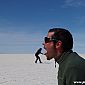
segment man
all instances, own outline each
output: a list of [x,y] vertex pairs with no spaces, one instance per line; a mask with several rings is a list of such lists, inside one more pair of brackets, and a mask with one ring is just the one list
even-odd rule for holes
[[44,45],[44,48],[47,52],[45,54],[47,58],[47,60],[49,60],[53,58],[55,59],[55,63],[56,61],[59,65],[58,78],[58,85],[84,85],[85,83],[85,60],[78,55],[77,53],[72,51],[73,45],[73,39],[72,35],[68,30],[61,28],[52,28],[54,29],[50,29],[48,32],[47,37],[45,37],[43,45]]
[[39,55],[40,54],[44,54],[42,53],[41,52],[42,48],[39,48],[35,54],[36,58],[35,63],[37,63],[38,59],[40,63],[42,63],[40,58]]

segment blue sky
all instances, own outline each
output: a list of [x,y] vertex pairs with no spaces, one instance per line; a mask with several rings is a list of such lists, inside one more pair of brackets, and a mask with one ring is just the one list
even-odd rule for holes
[[68,29],[72,34],[74,38],[74,46],[73,50],[79,53],[85,53],[85,44],[84,46],[85,40],[85,0],[0,0],[0,53],[32,53],[36,52],[36,51],[39,47],[43,47],[42,44],[44,36],[46,36],[47,32],[50,28],[57,27],[62,27]]

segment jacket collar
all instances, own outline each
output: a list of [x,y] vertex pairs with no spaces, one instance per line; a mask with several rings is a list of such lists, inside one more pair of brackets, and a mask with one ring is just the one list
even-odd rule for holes
[[58,64],[62,63],[68,56],[68,55],[74,51],[70,50],[68,51],[63,53],[60,58],[56,61]]

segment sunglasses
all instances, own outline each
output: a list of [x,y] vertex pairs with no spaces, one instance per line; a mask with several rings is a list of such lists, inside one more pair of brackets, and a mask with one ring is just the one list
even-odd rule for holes
[[49,42],[53,41],[57,42],[58,40],[51,38],[45,37],[44,40],[45,43],[49,43]]

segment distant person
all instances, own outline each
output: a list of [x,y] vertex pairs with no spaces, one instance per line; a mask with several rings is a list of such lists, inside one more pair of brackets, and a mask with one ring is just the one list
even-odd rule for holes
[[59,65],[58,76],[58,85],[85,85],[85,59],[84,59],[77,54],[77,53],[72,51],[73,45],[73,38],[71,33],[67,30],[63,28],[52,28],[54,29],[50,29],[48,32],[47,37],[44,38],[44,44],[43,42],[44,48],[47,52],[45,54],[47,58],[47,60],[49,60],[53,58],[55,59],[55,63],[56,61]]
[[39,55],[40,54],[44,54],[42,53],[41,52],[42,48],[39,48],[35,54],[36,58],[35,64],[36,62],[37,64],[38,59],[40,63],[42,63],[40,58]]

